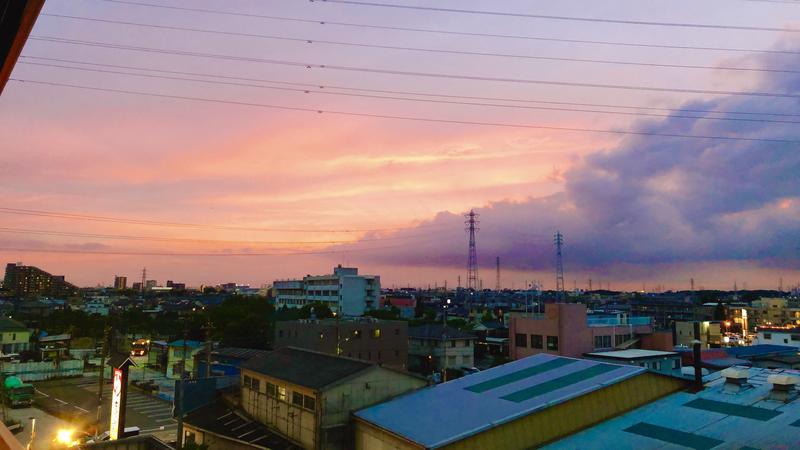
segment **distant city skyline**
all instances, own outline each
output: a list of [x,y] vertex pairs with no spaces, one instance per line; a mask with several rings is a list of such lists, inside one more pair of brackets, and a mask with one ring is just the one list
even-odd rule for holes
[[555,16],[718,25],[722,27],[662,26],[425,11],[315,2],[225,2],[226,15],[200,11],[222,8],[216,1],[174,1],[174,9],[85,0],[46,3],[11,79],[0,99],[0,121],[8,131],[0,136],[0,257],[58,273],[81,287],[113,283],[116,274],[134,281],[145,265],[151,279],[176,280],[194,286],[234,281],[257,286],[278,279],[328,272],[339,263],[381,276],[383,287],[467,282],[467,242],[463,214],[473,208],[482,216],[477,239],[478,276],[487,289],[495,286],[494,261],[500,256],[504,289],[539,279],[547,289],[555,288],[554,232],[564,232],[565,288],[611,283],[612,289],[632,290],[659,285],[678,290],[694,285],[711,289],[751,288],[788,289],[800,283],[800,137],[797,125],[800,67],[790,56],[800,54],[800,7],[794,4],[750,1],[570,1],[535,4],[519,0],[488,6],[482,2],[442,2],[442,6]]

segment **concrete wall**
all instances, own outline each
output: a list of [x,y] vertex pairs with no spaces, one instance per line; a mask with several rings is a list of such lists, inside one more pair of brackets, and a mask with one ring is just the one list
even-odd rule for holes
[[439,370],[445,367],[453,369],[459,369],[463,367],[474,367],[474,356],[476,339],[450,339],[445,341],[433,339],[423,339],[409,338],[409,355],[417,359],[416,364],[410,364],[418,368],[426,368]]

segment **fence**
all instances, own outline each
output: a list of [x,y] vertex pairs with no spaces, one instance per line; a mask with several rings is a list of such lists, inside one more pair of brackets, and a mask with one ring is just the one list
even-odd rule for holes
[[7,376],[16,376],[25,381],[40,381],[54,378],[80,376],[83,374],[84,364],[83,360],[65,360],[59,362],[58,367],[54,361],[38,362],[28,362],[24,363],[18,362],[0,362],[0,372]]

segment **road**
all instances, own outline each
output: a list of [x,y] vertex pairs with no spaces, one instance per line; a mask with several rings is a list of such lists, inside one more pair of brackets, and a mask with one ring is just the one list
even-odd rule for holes
[[[80,378],[53,380],[34,383],[36,388],[36,403],[43,409],[68,420],[80,429],[93,433],[96,429],[100,434],[108,429],[111,392],[112,388],[110,381],[103,385],[103,401],[101,405],[99,422],[97,421],[98,413],[98,379],[93,377],[80,377]],[[172,416],[172,403],[143,392],[129,385],[126,413],[126,427],[136,426],[140,428],[142,434],[152,434],[166,441],[176,440],[177,425]]]

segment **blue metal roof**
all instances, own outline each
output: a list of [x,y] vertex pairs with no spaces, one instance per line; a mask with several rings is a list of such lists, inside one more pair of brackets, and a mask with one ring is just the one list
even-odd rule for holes
[[543,354],[539,354],[457,379],[453,381],[417,391],[387,402],[355,412],[357,417],[428,448],[437,448],[462,439],[485,430],[646,372],[642,367],[615,364]]
[[548,445],[546,449],[564,449],[599,450],[608,448],[638,450],[673,448],[715,449],[770,448],[796,448],[800,438],[800,428],[794,424],[800,423],[800,401],[796,398],[787,403],[768,399],[772,384],[766,380],[770,374],[800,375],[799,371],[756,368],[743,368],[748,370],[748,386],[737,393],[724,389],[725,380],[718,371],[702,391],[696,394],[681,392],[670,395],[620,416]]
[[732,356],[739,358],[750,358],[762,356],[793,354],[798,353],[798,347],[780,345],[766,344],[760,344],[758,345],[725,348],[725,351]]

